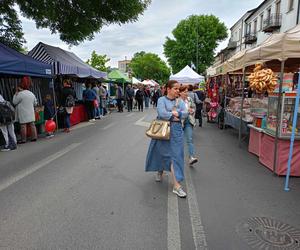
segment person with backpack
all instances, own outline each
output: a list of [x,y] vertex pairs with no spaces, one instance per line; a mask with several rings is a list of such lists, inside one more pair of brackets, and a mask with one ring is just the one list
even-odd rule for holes
[[16,136],[14,130],[15,110],[11,104],[3,98],[1,94],[0,95],[0,129],[2,132],[5,142],[4,148],[0,150],[4,152],[6,151],[15,150],[17,147],[17,141]]
[[83,95],[84,102],[86,107],[88,118],[90,122],[95,121],[95,114],[94,103],[96,99],[97,101],[97,96],[95,92],[91,89],[91,84],[92,83],[88,82],[86,84],[86,89]]
[[13,97],[13,104],[15,105],[16,109],[16,120],[20,123],[21,131],[21,141],[18,143],[26,143],[27,139],[27,126],[31,127],[30,128],[31,134],[31,141],[36,141],[37,139],[37,132],[35,124],[35,107],[37,104],[37,100],[34,94],[28,89],[27,88],[32,85],[31,84],[31,78],[27,76],[26,76],[22,78],[21,82],[17,88],[15,95]]
[[71,127],[70,121],[70,117],[73,112],[73,109],[75,105],[76,92],[75,91],[72,87],[70,80],[65,79],[63,83],[62,95],[61,104],[64,107],[65,111],[65,115],[64,132],[68,133],[69,131],[70,133],[70,125]]

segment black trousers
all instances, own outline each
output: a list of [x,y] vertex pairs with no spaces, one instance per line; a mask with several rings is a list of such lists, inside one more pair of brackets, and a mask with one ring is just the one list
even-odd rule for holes
[[143,99],[139,99],[137,100],[138,104],[138,109],[139,111],[143,111]]
[[90,101],[86,100],[85,103],[87,113],[89,121],[90,120],[95,118],[94,105],[93,101]]
[[118,112],[123,112],[123,108],[122,99],[118,99],[116,100],[117,102]]
[[133,99],[131,98],[129,99],[127,99],[127,107],[128,111],[132,111],[133,105]]

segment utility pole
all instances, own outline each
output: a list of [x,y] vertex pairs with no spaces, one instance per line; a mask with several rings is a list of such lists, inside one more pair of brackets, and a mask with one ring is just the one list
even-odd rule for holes
[[198,41],[198,26],[196,22],[196,71],[198,74],[198,63],[199,65],[198,58],[198,46],[199,48]]

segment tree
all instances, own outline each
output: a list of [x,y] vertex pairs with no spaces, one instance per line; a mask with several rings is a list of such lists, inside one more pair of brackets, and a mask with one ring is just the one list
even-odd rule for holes
[[26,42],[23,36],[25,36],[24,35],[22,31],[21,23],[16,12],[13,8],[13,1],[7,0],[3,0],[0,4],[0,42],[10,47],[19,51],[22,51],[22,44]]
[[147,53],[143,51],[134,54],[134,57],[133,57],[129,66],[132,70],[133,71],[133,75],[139,78],[144,79],[152,79],[156,80],[160,82],[166,82],[170,75],[170,70],[164,61],[162,61],[158,55],[151,53]]
[[136,21],[139,15],[143,13],[152,0],[123,0],[113,1],[91,0],[87,1],[77,0],[53,0],[49,1],[41,0],[33,0],[29,1],[17,0],[0,0],[0,18],[6,16],[10,16],[10,22],[4,23],[0,21],[0,27],[9,30],[13,37],[8,37],[8,41],[12,41],[15,37],[18,41],[16,44],[24,42],[22,31],[16,10],[14,8],[15,4],[19,6],[20,12],[26,17],[35,21],[37,28],[49,28],[52,33],[59,33],[61,40],[71,45],[77,45],[87,39],[90,40],[94,38],[94,34],[100,31],[102,27],[113,23],[120,24]]
[[180,21],[176,27],[172,32],[174,39],[167,37],[164,45],[164,53],[168,60],[169,65],[171,66],[174,73],[175,73],[182,69],[183,67],[192,63],[196,65],[196,71],[199,73],[203,73],[205,69],[213,63],[214,59],[214,51],[218,44],[227,37],[227,29],[224,23],[220,22],[218,18],[212,15],[193,15],[185,19]]
[[111,58],[107,58],[107,55],[98,55],[94,50],[91,55],[91,59],[88,59],[86,63],[87,63],[93,67],[98,70],[107,72],[108,68],[104,65],[111,60],[109,59]]

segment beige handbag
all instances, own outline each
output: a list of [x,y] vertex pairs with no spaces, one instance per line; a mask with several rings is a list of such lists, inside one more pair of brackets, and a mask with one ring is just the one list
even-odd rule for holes
[[151,122],[150,126],[146,132],[146,135],[151,138],[153,139],[162,140],[169,140],[170,138],[170,121],[160,120],[156,119]]

